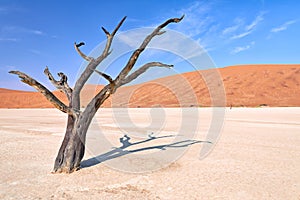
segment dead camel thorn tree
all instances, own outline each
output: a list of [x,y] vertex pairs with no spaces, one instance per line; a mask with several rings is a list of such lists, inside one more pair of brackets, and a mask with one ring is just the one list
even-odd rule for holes
[[[118,88],[132,81],[142,74],[151,67],[173,67],[173,65],[169,65],[158,62],[149,62],[130,74],[129,73],[134,66],[141,53],[142,53],[153,38],[164,33],[162,29],[171,23],[177,23],[181,21],[184,16],[180,18],[173,18],[169,19],[154,29],[152,33],[147,36],[139,47],[133,52],[124,68],[121,71],[115,79],[106,74],[96,70],[96,68],[110,53],[110,48],[114,37],[126,18],[125,16],[116,27],[111,34],[105,28],[101,27],[107,37],[106,45],[102,53],[99,57],[95,58],[87,56],[78,48],[85,43],[74,44],[74,46],[79,55],[89,63],[78,79],[72,89],[67,82],[67,77],[63,72],[57,73],[61,80],[56,80],[50,72],[47,66],[44,71],[44,72],[51,82],[56,88],[64,93],[67,97],[69,104],[67,105],[62,102],[50,91],[40,83],[23,72],[17,71],[10,71],[9,73],[18,75],[21,81],[33,87],[45,96],[47,100],[51,102],[56,108],[63,112],[68,114],[67,125],[65,135],[54,164],[53,173],[70,173],[78,170],[85,151],[85,143],[87,131],[92,119],[99,108],[109,96],[113,94]],[[83,87],[89,78],[95,71],[109,82],[100,92],[95,95],[93,99],[89,102],[84,111],[80,111],[80,93]]]

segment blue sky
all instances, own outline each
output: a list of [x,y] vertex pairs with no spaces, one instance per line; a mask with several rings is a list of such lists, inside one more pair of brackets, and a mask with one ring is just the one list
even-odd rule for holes
[[[179,24],[170,25],[169,28],[182,33],[199,43],[206,51],[217,67],[224,67],[229,65],[246,64],[289,64],[300,63],[300,42],[299,38],[300,32],[300,18],[299,14],[300,6],[299,1],[289,0],[284,1],[274,0],[252,0],[242,1],[236,0],[184,1],[174,0],[130,1],[103,1],[95,0],[79,1],[75,0],[63,1],[53,0],[49,1],[31,0],[0,0],[0,87],[30,90],[30,88],[19,81],[17,77],[6,73],[11,70],[19,70],[27,73],[49,86],[42,70],[48,65],[53,73],[61,71],[68,75],[72,85],[82,61],[73,48],[73,43],[83,41],[87,44],[80,49],[88,54],[100,43],[106,40],[105,36],[101,30],[101,25],[111,31],[123,16],[129,16],[120,30],[120,32],[142,27],[152,27],[171,17],[179,17],[185,13],[185,19]],[[180,66],[176,66],[178,72],[185,72]]]

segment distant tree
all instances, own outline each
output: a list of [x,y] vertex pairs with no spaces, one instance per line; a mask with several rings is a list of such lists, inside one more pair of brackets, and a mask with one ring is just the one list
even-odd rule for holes
[[[80,164],[85,152],[85,144],[87,131],[94,116],[99,108],[110,95],[114,94],[118,88],[132,81],[142,74],[151,67],[173,67],[173,65],[169,65],[158,62],[151,62],[145,64],[130,74],[131,71],[140,55],[155,36],[165,33],[162,29],[171,23],[177,23],[181,21],[184,16],[180,18],[173,18],[169,19],[154,29],[152,33],[147,36],[139,47],[133,52],[128,61],[119,74],[114,79],[110,76],[95,69],[111,52],[110,48],[115,35],[127,17],[123,18],[113,31],[112,33],[108,32],[105,28],[101,27],[107,37],[106,45],[101,55],[96,58],[90,57],[86,55],[78,48],[86,43],[84,43],[74,44],[75,49],[82,58],[88,62],[88,65],[77,80],[73,88],[69,86],[67,77],[63,72],[57,73],[61,80],[56,80],[50,72],[47,66],[44,71],[44,72],[54,86],[65,94],[68,100],[68,106],[61,101],[50,91],[40,83],[23,72],[17,71],[10,71],[9,73],[18,75],[21,81],[33,87],[45,96],[47,100],[53,104],[58,109],[68,115],[67,121],[67,125],[63,141],[60,148],[54,164],[53,173],[70,173],[80,169]],[[100,92],[96,94],[83,111],[80,111],[80,93],[83,87],[89,78],[95,71],[97,73],[109,82]]]

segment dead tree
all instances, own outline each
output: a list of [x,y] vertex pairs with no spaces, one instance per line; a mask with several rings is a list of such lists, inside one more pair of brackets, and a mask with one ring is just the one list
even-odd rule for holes
[[[68,100],[68,106],[61,101],[50,91],[40,83],[23,72],[17,71],[10,71],[9,73],[18,75],[21,81],[33,87],[45,96],[47,100],[51,102],[56,108],[68,115],[67,121],[67,125],[63,141],[54,164],[53,173],[70,173],[78,170],[85,151],[85,143],[87,131],[92,119],[99,108],[110,95],[114,94],[117,89],[135,79],[151,67],[171,67],[174,65],[169,65],[158,62],[151,62],[142,66],[130,74],[131,71],[140,55],[155,36],[165,33],[162,29],[171,23],[177,23],[181,21],[184,16],[180,18],[173,18],[169,19],[154,29],[152,33],[147,36],[139,47],[133,52],[128,61],[119,74],[114,79],[110,76],[102,72],[96,70],[97,66],[110,54],[111,45],[115,35],[125,20],[125,16],[111,33],[103,27],[102,28],[107,38],[106,45],[101,55],[96,58],[90,57],[86,55],[78,48],[85,43],[74,44],[74,46],[79,55],[89,63],[76,82],[73,88],[70,87],[67,81],[67,77],[63,72],[58,73],[60,80],[55,79],[47,67],[44,72],[54,86],[65,94]],[[109,82],[100,92],[96,94],[83,111],[80,110],[80,93],[83,87],[89,78],[95,71],[97,73]]]

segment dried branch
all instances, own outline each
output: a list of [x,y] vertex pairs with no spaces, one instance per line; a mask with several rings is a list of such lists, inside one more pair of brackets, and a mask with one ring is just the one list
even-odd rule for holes
[[126,15],[119,23],[111,34],[104,28],[102,26],[102,29],[105,33],[107,37],[107,41],[104,49],[102,53],[99,57],[94,60],[90,61],[88,65],[77,81],[76,81],[73,94],[73,100],[74,104],[73,107],[78,108],[79,108],[80,102],[80,98],[79,94],[84,85],[89,78],[92,74],[98,65],[110,54],[110,50],[111,44],[116,33],[119,29],[125,20],[126,19]]
[[23,82],[31,86],[44,95],[48,101],[52,103],[56,108],[65,113],[67,113],[73,115],[75,114],[75,112],[63,103],[51,92],[44,86],[34,79],[22,72],[18,71],[10,71],[9,73],[18,75],[22,82]]
[[82,117],[84,117],[88,118],[94,116],[94,115],[107,98],[111,95],[111,86],[112,85],[108,84],[91,100],[85,109],[82,114]]
[[101,27],[104,32],[108,38],[110,35],[110,33],[103,27]]
[[123,16],[123,18],[116,27],[112,33],[111,36],[114,36],[117,32],[127,17],[126,15],[124,18]]
[[117,87],[119,87],[122,82],[131,70],[135,64],[140,54],[144,51],[146,47],[150,42],[156,35],[160,35],[164,33],[165,32],[160,30],[164,28],[164,27],[171,23],[177,23],[181,21],[184,17],[184,15],[180,18],[173,18],[169,19],[160,25],[156,28],[155,28],[153,32],[146,37],[142,43],[139,48],[134,51],[125,67],[124,67],[115,80],[116,86]]
[[94,71],[103,77],[107,80],[110,82],[108,83],[113,83],[113,79],[108,75],[97,70],[94,70]]
[[158,62],[151,62],[149,63],[148,63],[144,65],[134,72],[126,77],[121,83],[120,86],[124,85],[132,81],[145,72],[151,67],[162,67],[171,68],[174,66],[172,65],[165,64]]
[[107,80],[108,80],[110,84],[109,83],[110,87],[110,93],[113,94],[116,90],[115,83],[112,78],[108,75],[97,70],[94,70],[94,71],[103,77]]
[[[165,32],[160,30],[171,23],[177,23],[181,21],[183,19],[184,15],[180,18],[173,18],[166,21],[162,24],[155,28],[153,32],[146,37],[142,43],[139,48],[134,51],[126,65],[122,70],[117,77],[113,82],[114,84],[112,90],[111,84],[105,86],[91,101],[87,106],[84,112],[90,112],[93,116],[104,101],[119,87],[133,80],[143,73],[148,69],[151,67],[155,66],[166,67],[172,67],[172,65],[167,65],[162,63],[156,62],[148,63],[143,66],[139,69],[127,77],[128,74],[131,70],[135,64],[140,54],[141,54],[152,39],[154,37],[157,35],[161,35]],[[113,34],[109,34],[106,30],[107,29],[102,28],[108,37],[108,41],[109,41],[111,37],[110,36],[114,34],[116,32],[121,25],[125,19],[124,17],[113,33]],[[104,51],[108,52],[109,46],[107,50],[107,46]],[[106,44],[110,46],[110,43]]]
[[86,56],[79,48],[81,46],[86,44],[82,42],[78,44],[77,45],[75,41],[74,46],[79,55],[84,59],[89,62],[90,62],[94,60],[94,58]]
[[58,73],[58,76],[62,78],[59,81],[55,80],[55,79],[49,70],[47,66],[44,71],[44,73],[48,78],[53,85],[59,90],[63,92],[64,92],[70,102],[71,100],[72,94],[72,90],[68,84],[67,81],[67,76],[63,73],[62,72]]

